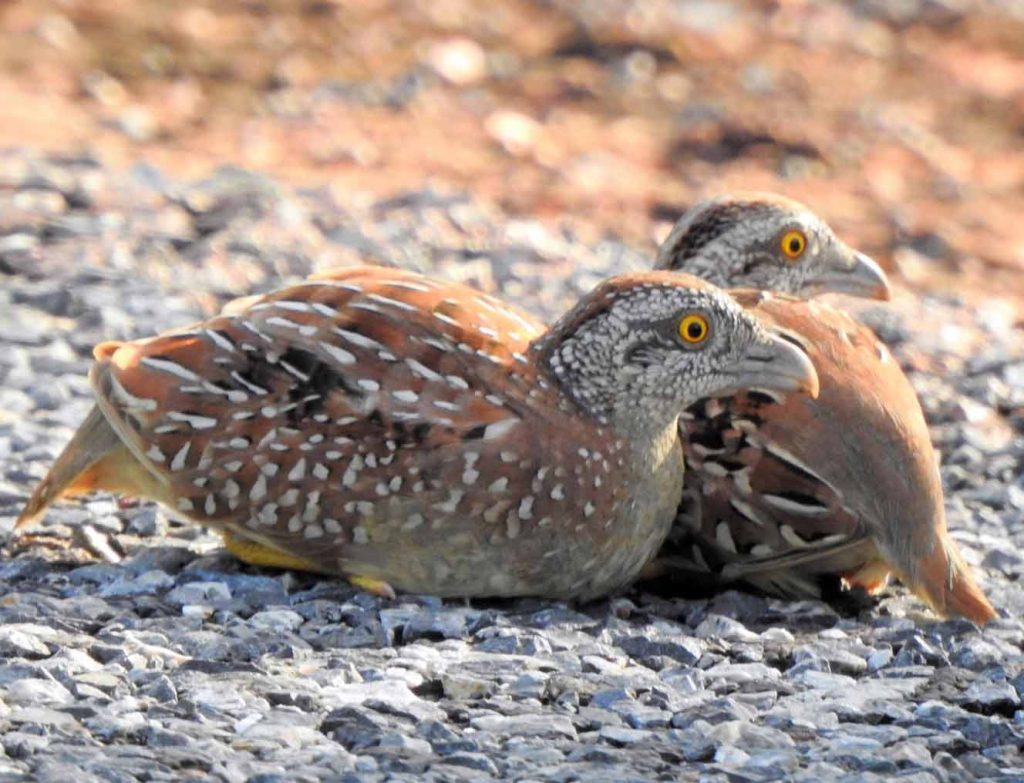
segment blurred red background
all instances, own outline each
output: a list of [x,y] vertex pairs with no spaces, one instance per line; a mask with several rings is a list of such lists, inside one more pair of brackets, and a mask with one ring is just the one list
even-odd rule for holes
[[384,194],[434,183],[472,191],[514,213],[570,222],[583,235],[613,234],[652,247],[686,205],[698,196],[738,187],[778,190],[809,203],[847,239],[876,256],[904,286],[953,290],[978,306],[994,296],[1011,302],[1024,318],[1024,12],[1014,3],[861,0],[856,3],[518,0],[368,0],[169,2],[159,0],[0,1],[0,145],[67,151],[91,150],[113,167],[145,159],[180,177],[198,176],[225,162],[262,170],[293,184],[330,183],[341,192]]

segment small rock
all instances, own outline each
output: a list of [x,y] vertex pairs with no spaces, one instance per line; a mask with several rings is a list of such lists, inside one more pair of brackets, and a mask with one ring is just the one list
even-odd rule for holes
[[697,627],[694,632],[697,637],[704,639],[723,639],[730,642],[753,642],[759,639],[758,634],[751,631],[739,622],[728,617],[713,614],[709,614]]
[[710,740],[726,746],[733,746],[742,747],[748,750],[772,750],[794,746],[794,740],[783,731],[742,721],[737,720],[722,723],[709,729],[706,735]]
[[381,736],[378,743],[378,747],[385,749],[390,749],[414,755],[428,756],[432,755],[433,750],[430,743],[425,740],[407,736],[396,732],[388,732]]
[[74,696],[61,684],[52,680],[30,679],[21,679],[9,684],[4,693],[4,699],[8,704],[32,707],[37,706],[45,706],[49,707],[65,705],[74,702]]
[[564,716],[552,715],[531,715],[505,716],[491,715],[478,717],[471,719],[470,724],[474,729],[501,735],[507,734],[521,736],[546,737],[550,738],[565,737],[577,741],[577,733],[571,721]]
[[294,611],[287,609],[272,609],[258,612],[250,617],[248,623],[256,628],[281,632],[294,631],[300,627],[304,621],[303,617]]
[[21,658],[36,659],[50,656],[50,648],[36,637],[18,627],[6,626],[0,626],[0,659]]
[[509,694],[518,698],[532,698],[541,699],[546,691],[548,679],[548,675],[538,672],[527,672],[518,677],[509,687]]
[[721,764],[741,766],[747,764],[750,758],[749,754],[740,749],[730,745],[722,745],[715,750],[714,757],[715,762]]
[[98,594],[104,597],[127,597],[154,594],[171,588],[175,581],[173,577],[160,570],[152,570],[141,574],[136,577],[127,577],[121,578],[103,587]]
[[970,685],[962,698],[963,705],[968,709],[986,714],[1000,713],[1011,717],[1021,704],[1020,698],[1014,687],[1008,682],[995,682],[979,679]]
[[467,675],[445,673],[441,678],[441,683],[446,697],[458,701],[485,698],[494,692],[496,686],[494,682],[485,678]]
[[187,605],[214,605],[218,603],[225,603],[231,600],[231,593],[227,585],[221,582],[202,582],[198,581],[184,584],[172,590],[165,596],[165,600],[174,605],[182,606]]
[[627,746],[636,744],[648,740],[652,735],[651,731],[646,731],[629,728],[613,726],[605,726],[600,730],[599,735],[601,739],[615,746]]
[[497,767],[489,757],[483,753],[471,752],[457,752],[445,755],[444,762],[449,765],[464,767],[481,771],[496,778],[500,774]]
[[518,156],[527,154],[533,150],[543,127],[536,120],[520,112],[502,109],[491,113],[485,120],[484,126],[487,133],[501,144],[509,154]]
[[454,84],[467,85],[481,80],[487,71],[486,55],[482,47],[473,40],[465,38],[455,38],[439,42],[430,47],[427,60],[437,73]]

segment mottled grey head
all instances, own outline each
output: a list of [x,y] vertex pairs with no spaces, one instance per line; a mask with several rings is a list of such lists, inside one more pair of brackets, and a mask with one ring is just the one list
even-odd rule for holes
[[817,377],[809,358],[799,349],[767,331],[725,292],[696,278],[672,273],[652,272],[611,278],[596,289],[557,323],[539,344],[541,359],[560,386],[582,407],[599,418],[620,420],[635,417],[673,420],[686,407],[701,398],[722,395],[752,387],[817,394]]
[[889,299],[890,293],[885,274],[871,258],[851,248],[836,237],[828,225],[802,204],[772,193],[742,193],[726,195],[698,203],[683,215],[659,249],[655,268],[689,273],[724,287],[745,287],[784,292],[805,297],[827,292],[836,292],[877,299]]

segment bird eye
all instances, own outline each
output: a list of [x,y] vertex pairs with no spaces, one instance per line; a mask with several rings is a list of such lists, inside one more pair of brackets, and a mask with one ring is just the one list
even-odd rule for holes
[[790,260],[796,260],[803,254],[806,248],[807,242],[805,234],[801,231],[797,229],[791,229],[782,236],[780,243],[780,247],[784,255]]
[[678,325],[678,331],[681,338],[686,344],[693,345],[698,345],[706,340],[709,334],[709,325],[707,319],[703,315],[695,313],[690,313],[681,318]]

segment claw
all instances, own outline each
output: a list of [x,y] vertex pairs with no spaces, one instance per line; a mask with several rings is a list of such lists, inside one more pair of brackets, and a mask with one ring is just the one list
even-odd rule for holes
[[891,569],[885,562],[877,559],[866,563],[856,570],[843,575],[843,580],[851,587],[861,587],[870,595],[877,595],[888,585]]
[[396,593],[389,583],[383,580],[366,576],[349,576],[348,581],[354,586],[370,594],[392,600],[396,598]]

